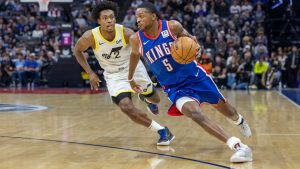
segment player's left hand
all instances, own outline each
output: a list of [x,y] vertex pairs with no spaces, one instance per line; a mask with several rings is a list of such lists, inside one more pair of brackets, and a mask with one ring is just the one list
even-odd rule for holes
[[131,87],[134,91],[138,93],[142,93],[141,86],[137,84],[134,80],[130,81],[129,82]]
[[91,87],[91,90],[98,90],[98,89],[100,85],[100,83],[101,81],[96,73],[93,72],[89,74],[89,78]]

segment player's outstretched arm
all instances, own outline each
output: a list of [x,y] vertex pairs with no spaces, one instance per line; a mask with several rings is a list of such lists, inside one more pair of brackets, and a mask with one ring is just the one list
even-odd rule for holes
[[93,71],[87,62],[86,58],[84,57],[83,52],[87,50],[90,47],[94,47],[95,46],[93,36],[91,30],[90,30],[86,32],[80,37],[75,46],[74,53],[75,56],[78,62],[82,67],[88,74],[90,79],[91,88],[92,90],[95,89],[97,90],[100,84],[98,83],[102,81],[99,80],[99,78]]
[[89,47],[93,47],[94,46],[93,42],[94,42],[93,36],[91,30],[90,30],[86,32],[80,37],[75,45],[74,54],[78,62],[82,67],[88,74],[92,72],[92,70],[88,64],[86,58],[84,57],[83,52],[86,51]]
[[129,43],[132,49],[130,57],[129,70],[128,75],[128,79],[131,86],[133,90],[135,90],[137,92],[141,92],[140,88],[135,82],[133,78],[134,73],[140,59],[140,55],[141,55],[139,51],[139,42],[138,38],[136,34],[132,34],[129,39]]

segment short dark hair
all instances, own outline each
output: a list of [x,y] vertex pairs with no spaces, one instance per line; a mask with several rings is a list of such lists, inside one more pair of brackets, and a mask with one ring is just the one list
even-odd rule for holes
[[152,13],[155,13],[158,19],[159,17],[159,13],[157,9],[153,3],[149,2],[144,2],[139,6],[137,7],[140,8],[145,8]]
[[92,18],[95,22],[96,21],[98,20],[100,16],[100,12],[104,10],[110,10],[114,11],[115,17],[117,17],[118,16],[119,8],[117,3],[110,1],[102,1],[99,3],[93,8],[92,13]]

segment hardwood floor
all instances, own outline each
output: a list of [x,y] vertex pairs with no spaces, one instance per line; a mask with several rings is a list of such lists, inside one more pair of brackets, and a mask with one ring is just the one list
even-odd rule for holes
[[[252,129],[253,135],[250,139],[244,138],[233,124],[209,105],[201,105],[203,112],[229,132],[239,138],[253,149],[254,162],[239,164],[230,164],[229,159],[233,152],[224,144],[208,134],[197,124],[185,117],[169,117],[166,112],[170,103],[165,95],[161,93],[160,115],[156,116],[146,113],[161,124],[168,126],[176,137],[171,146],[159,147],[155,145],[158,138],[157,134],[144,127],[135,124],[119,110],[117,106],[113,105],[107,93],[96,94],[92,95],[84,94],[0,94],[0,103],[6,104],[39,105],[48,107],[47,110],[27,112],[16,112],[7,110],[0,106],[0,169],[126,169],[202,169],[225,168],[248,169],[300,169],[300,163],[300,109],[276,92],[251,91],[249,95],[245,92],[223,91],[224,94],[240,113],[245,116]],[[145,105],[133,97],[134,103],[145,111]]]

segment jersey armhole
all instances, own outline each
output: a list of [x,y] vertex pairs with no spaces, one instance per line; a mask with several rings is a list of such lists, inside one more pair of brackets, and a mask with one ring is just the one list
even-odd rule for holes
[[139,36],[139,32],[135,33],[137,34],[139,41],[139,51],[142,56],[143,56],[143,47],[140,35]]
[[[97,48],[98,50],[99,44],[97,43],[99,43],[95,33],[94,34],[94,29],[92,29],[92,33],[94,40],[95,44],[95,48],[93,48],[93,50],[94,52]],[[98,28],[98,27],[97,26],[97,28]]]
[[125,33],[124,32],[125,30],[123,25],[120,26],[120,30],[121,34],[120,32],[122,40],[125,47],[127,44],[125,38]]
[[169,21],[166,21],[167,28],[169,33],[175,42],[176,39],[177,41],[177,37],[173,35],[173,34],[170,29],[169,25]]

